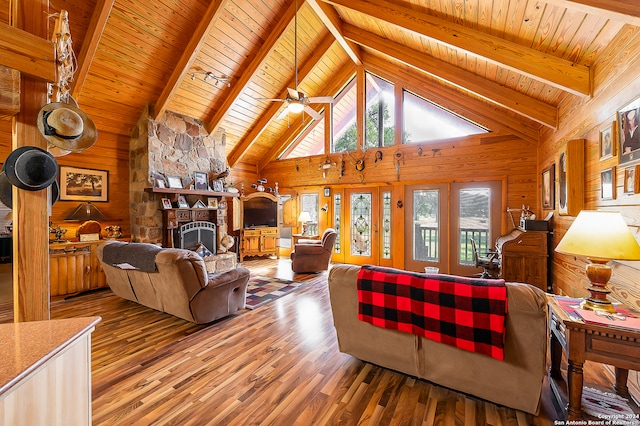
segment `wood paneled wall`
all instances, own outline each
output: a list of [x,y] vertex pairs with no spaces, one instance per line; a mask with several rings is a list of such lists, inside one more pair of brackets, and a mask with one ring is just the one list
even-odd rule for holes
[[[105,132],[99,130],[98,139],[95,145],[80,153],[74,153],[57,158],[59,165],[108,171],[108,202],[96,202],[95,205],[110,219],[100,222],[103,227],[109,225],[121,225],[124,235],[130,235],[129,206],[129,137]],[[77,229],[82,223],[72,222],[65,222],[64,218],[69,214],[79,205],[80,201],[58,201],[52,208],[51,222],[55,225],[59,225],[67,230],[66,238],[75,238]],[[0,162],[2,164],[11,151],[11,120],[0,120]]]
[[[600,55],[601,59],[593,66],[594,94],[590,99],[584,100],[568,95],[560,104],[560,125],[558,131],[543,133],[540,145],[538,171],[554,163],[558,165],[559,154],[570,139],[585,139],[585,184],[584,201],[585,209],[619,211],[624,217],[640,241],[640,194],[624,194],[624,165],[618,165],[619,155],[601,162],[599,158],[599,132],[616,121],[616,111],[640,97],[640,76],[637,71],[640,66],[640,28],[627,26],[620,36]],[[589,293],[584,289],[588,284],[584,270],[586,259],[563,255],[555,254],[553,265],[554,288],[556,292],[578,297]],[[616,262],[610,287],[618,297],[640,310],[640,262]],[[602,200],[600,193],[600,172],[611,167],[616,168],[616,195],[614,200]],[[555,211],[554,248],[575,218],[571,216],[558,216],[557,206]]]
[[[356,171],[354,157],[360,159],[364,152],[325,155],[272,162],[264,173],[270,182],[278,182],[282,190],[306,187],[333,187],[367,185],[401,185],[419,183],[434,183],[504,179],[508,184],[503,190],[504,198],[503,233],[512,229],[505,207],[520,208],[523,204],[540,214],[535,207],[539,205],[537,163],[537,146],[508,134],[490,133],[432,143],[413,144],[381,148],[382,160],[374,162],[377,149],[368,149],[365,154],[365,168],[363,173]],[[338,165],[328,170],[325,179],[320,164],[328,159]],[[345,174],[340,178],[339,169],[341,158],[345,163]],[[403,190],[393,192],[402,197]],[[394,256],[403,256],[394,251]],[[399,161],[399,175],[396,169]]]

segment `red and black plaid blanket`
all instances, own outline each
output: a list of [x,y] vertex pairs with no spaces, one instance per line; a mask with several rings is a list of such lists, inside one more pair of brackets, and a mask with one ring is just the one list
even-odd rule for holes
[[504,346],[505,318],[507,311],[507,292],[504,280],[475,279],[441,274],[424,274],[383,267],[364,265],[359,272],[357,285],[359,308],[358,319],[380,327],[416,334],[435,341],[447,344],[469,351],[485,354],[500,360],[504,360]]

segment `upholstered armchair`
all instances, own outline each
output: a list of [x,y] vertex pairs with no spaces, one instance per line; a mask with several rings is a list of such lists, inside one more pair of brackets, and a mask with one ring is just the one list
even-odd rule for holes
[[324,232],[321,239],[317,240],[299,240],[290,256],[292,263],[292,270],[297,273],[303,273],[320,272],[328,269],[334,245],[337,235],[333,228],[327,228]]

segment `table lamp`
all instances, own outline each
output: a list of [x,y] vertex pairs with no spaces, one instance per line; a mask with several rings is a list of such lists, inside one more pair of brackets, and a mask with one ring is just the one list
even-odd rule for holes
[[616,212],[590,211],[585,210],[580,212],[554,251],[564,254],[583,256],[587,257],[586,273],[591,284],[587,289],[591,294],[579,305],[584,309],[614,313],[616,309],[606,297],[611,291],[606,287],[612,272],[610,267],[607,263],[611,260],[640,260],[640,247],[620,214]]
[[305,211],[301,212],[298,218],[298,221],[302,223],[302,235],[307,235],[307,222],[311,221],[311,218],[309,213]]

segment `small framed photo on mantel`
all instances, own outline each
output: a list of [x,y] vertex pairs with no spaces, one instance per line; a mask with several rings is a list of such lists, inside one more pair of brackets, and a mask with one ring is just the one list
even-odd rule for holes
[[183,189],[183,186],[181,178],[177,176],[168,176],[167,179],[168,187],[174,189]]
[[188,204],[185,196],[183,195],[179,195],[177,200],[178,208],[183,208],[181,209],[188,208],[189,208],[189,204]]
[[194,188],[195,190],[204,191],[208,190],[209,188],[207,181],[207,174],[204,172],[194,172]]

